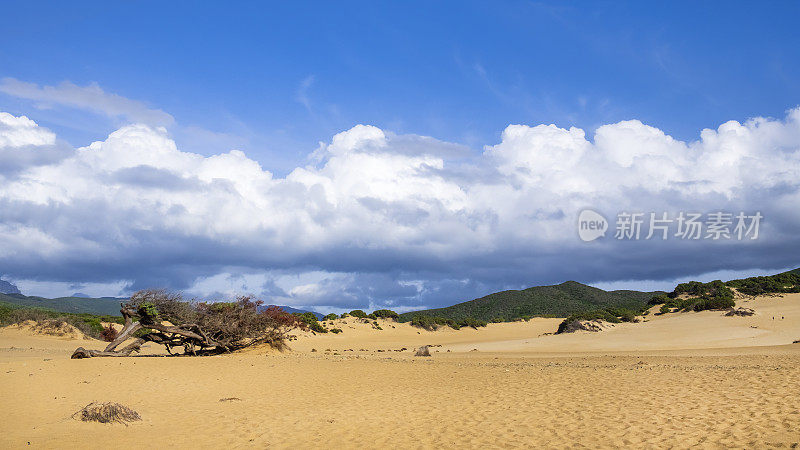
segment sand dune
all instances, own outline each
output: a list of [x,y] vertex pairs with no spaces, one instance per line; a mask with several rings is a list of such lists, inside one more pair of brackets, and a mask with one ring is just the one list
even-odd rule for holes
[[[344,333],[321,335],[301,334],[285,354],[258,348],[245,353],[203,358],[107,358],[68,360],[70,352],[77,346],[102,348],[105,343],[40,335],[22,327],[0,329],[0,402],[4,407],[0,430],[0,447],[96,448],[120,445],[161,445],[179,448],[295,448],[302,446],[431,448],[436,447],[691,447],[788,447],[800,441],[800,344],[790,344],[800,338],[800,295],[760,299],[739,303],[757,311],[753,317],[724,317],[719,311],[648,316],[648,322],[618,325],[604,332],[541,336],[555,330],[559,319],[534,319],[529,322],[493,324],[486,328],[430,332],[387,321],[380,321],[381,331],[350,318],[337,324]],[[91,401],[116,401],[136,409],[144,419],[129,426],[82,423],[69,416]],[[411,349],[432,343],[432,358],[414,358]],[[146,352],[159,353],[156,346]]]
[[301,351],[332,349],[339,350],[364,348],[369,350],[411,348],[429,344],[442,345],[438,352],[469,352],[473,350],[499,352],[553,353],[696,349],[783,345],[800,339],[800,294],[790,294],[782,297],[764,297],[748,300],[739,300],[738,305],[754,309],[757,315],[749,317],[727,317],[720,311],[689,312],[655,315],[659,307],[654,307],[641,323],[621,323],[599,333],[581,332],[559,335],[546,335],[555,332],[562,319],[534,318],[527,322],[489,324],[486,328],[454,330],[446,328],[432,332],[389,321],[380,321],[381,331],[354,318],[338,319],[333,326],[345,330],[340,334],[313,335],[304,332],[291,347]]

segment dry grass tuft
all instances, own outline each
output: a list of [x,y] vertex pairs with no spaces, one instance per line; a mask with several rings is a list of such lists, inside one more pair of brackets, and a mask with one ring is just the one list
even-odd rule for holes
[[241,399],[237,397],[230,397],[226,398],[222,398],[218,401],[221,402],[226,402],[241,401]]
[[82,421],[88,422],[92,421],[102,423],[120,423],[126,425],[130,422],[142,420],[139,414],[135,411],[123,405],[113,402],[108,402],[102,403],[92,402],[72,415],[73,418],[78,418]]

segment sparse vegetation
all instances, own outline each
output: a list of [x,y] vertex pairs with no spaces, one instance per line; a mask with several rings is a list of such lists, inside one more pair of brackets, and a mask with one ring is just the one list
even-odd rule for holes
[[351,316],[359,318],[367,318],[367,314],[362,310],[354,310],[349,313],[350,317]]
[[330,321],[338,319],[339,317],[338,315],[334,313],[330,313],[330,314],[325,315],[322,320],[325,321]]

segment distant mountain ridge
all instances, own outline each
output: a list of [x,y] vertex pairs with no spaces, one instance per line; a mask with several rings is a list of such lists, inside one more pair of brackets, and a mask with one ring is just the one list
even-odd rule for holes
[[297,313],[301,314],[305,313],[310,312],[315,315],[318,320],[322,320],[324,315],[315,311],[311,311],[294,308],[289,306],[279,305],[268,305],[264,308],[272,306],[276,306],[282,309],[286,312],[292,314]]
[[21,293],[17,286],[11,283],[4,280],[0,279],[0,294],[21,294]]
[[486,321],[510,321],[525,317],[540,316],[565,317],[574,314],[594,310],[609,308],[621,308],[639,311],[655,295],[665,293],[660,291],[648,292],[625,290],[607,291],[574,281],[567,281],[558,285],[538,286],[520,290],[508,290],[495,293],[476,299],[441,308],[408,312],[401,315],[401,321],[409,321],[415,316],[435,316],[458,321],[469,318]]

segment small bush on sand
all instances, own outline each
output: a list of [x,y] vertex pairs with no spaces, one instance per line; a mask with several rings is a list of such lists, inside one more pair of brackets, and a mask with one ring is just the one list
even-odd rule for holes
[[329,330],[322,325],[318,322],[315,321],[310,324],[309,325],[310,330],[317,333],[327,333]]
[[301,322],[305,324],[312,331],[316,333],[327,333],[329,330],[319,323],[315,314],[311,312],[304,313],[294,313],[294,316]]
[[330,321],[338,319],[340,317],[337,315],[338,314],[332,313],[324,316],[322,320],[325,321]]
[[430,357],[431,355],[428,346],[422,346],[417,349],[415,353],[415,356],[426,357]]
[[354,310],[349,313],[350,317],[351,316],[359,318],[366,318],[367,316],[367,314],[362,310]]
[[85,422],[114,423],[120,423],[126,425],[130,422],[142,420],[139,414],[135,411],[121,404],[112,402],[102,403],[92,402],[80,410],[75,413],[71,416]]

